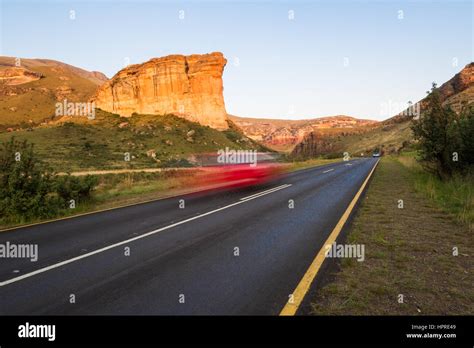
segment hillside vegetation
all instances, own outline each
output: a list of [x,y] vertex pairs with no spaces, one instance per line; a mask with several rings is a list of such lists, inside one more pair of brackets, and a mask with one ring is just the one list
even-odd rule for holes
[[[98,110],[94,120],[89,120],[85,117],[65,117],[55,123],[35,128],[11,132],[0,133],[0,143],[8,141],[12,136],[19,140],[26,140],[34,145],[36,152],[41,159],[57,171],[70,172],[74,171],[104,169],[126,169],[152,167],[170,167],[190,165],[193,159],[192,155],[199,153],[214,152],[222,148],[267,150],[258,144],[247,138],[236,130],[232,125],[229,130],[223,132],[171,115],[158,116],[154,115],[136,115],[126,118]],[[130,153],[130,161],[125,160],[125,153]]]
[[[97,88],[106,78],[98,73],[93,73],[59,62],[47,60],[21,59],[19,69],[15,65],[15,58],[9,57],[0,57],[0,77],[4,77],[0,81],[0,129],[23,124],[34,125],[53,117],[55,112],[55,103],[65,100],[76,102],[87,102]],[[14,69],[21,70],[36,74],[42,78],[19,84],[10,84],[8,79],[4,79],[6,74]]]

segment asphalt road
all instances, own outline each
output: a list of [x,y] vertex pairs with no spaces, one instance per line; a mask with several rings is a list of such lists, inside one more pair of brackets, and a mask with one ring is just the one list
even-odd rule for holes
[[[205,314],[244,315],[260,314],[278,315],[284,305],[376,162],[370,158],[337,163],[295,172],[265,186],[227,192],[187,195],[8,231],[0,232],[0,244],[38,244],[38,258],[36,262],[19,258],[0,259],[0,314],[110,314],[171,315]],[[180,199],[184,199],[185,209],[179,207]],[[289,200],[293,200],[295,208],[289,209]]]

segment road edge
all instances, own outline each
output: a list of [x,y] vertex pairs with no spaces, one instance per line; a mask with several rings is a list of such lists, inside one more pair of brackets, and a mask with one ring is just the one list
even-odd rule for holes
[[380,158],[374,165],[352,200],[324,243],[322,248],[320,249],[295,289],[292,293],[290,299],[281,310],[279,314],[281,316],[293,316],[297,313],[310,289],[312,284],[316,278],[323,265],[324,261],[326,260],[324,246],[327,245],[331,245],[336,241],[353,212],[353,211],[369,182],[380,160]]

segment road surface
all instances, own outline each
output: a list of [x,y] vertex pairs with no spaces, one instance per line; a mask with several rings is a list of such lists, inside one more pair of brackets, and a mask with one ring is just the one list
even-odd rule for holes
[[[52,314],[79,315],[85,314],[124,315],[186,315],[190,314],[247,315],[278,315],[320,249],[376,163],[376,159],[369,158],[336,163],[298,171],[265,186],[225,192],[187,195],[6,231],[0,232],[0,244],[38,244],[38,258],[36,262],[23,258],[0,258],[0,315],[25,314],[29,315]],[[184,200],[184,208],[180,207],[180,200]]]

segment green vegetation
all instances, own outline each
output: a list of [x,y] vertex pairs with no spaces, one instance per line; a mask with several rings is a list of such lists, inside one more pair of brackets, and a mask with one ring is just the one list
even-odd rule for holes
[[[334,281],[319,289],[311,305],[311,313],[319,315],[452,315],[471,314],[474,309],[472,300],[474,296],[471,252],[474,248],[473,235],[466,225],[460,223],[450,214],[439,208],[424,195],[415,190],[421,179],[418,172],[414,173],[394,157],[387,156],[382,158],[355,218],[346,242],[352,244],[363,244],[365,248],[365,261],[359,262],[355,259],[342,259]],[[411,156],[400,157],[401,161],[416,163]],[[403,199],[403,209],[399,208],[399,199]],[[399,302],[399,295],[403,295],[403,303]],[[455,246],[458,253],[454,253]]]
[[302,161],[293,161],[289,163],[289,171],[294,171],[323,165],[342,161],[342,157],[340,156],[337,158],[330,159],[320,158],[315,158]]
[[[126,118],[98,110],[94,121],[79,117],[71,118],[71,122],[67,122],[14,132],[16,138],[34,143],[38,156],[56,170],[62,172],[69,172],[100,169],[124,169],[162,167],[189,166],[193,162],[193,154],[214,152],[222,148],[267,150],[232,128],[227,131],[223,132],[171,115],[158,116],[154,115],[136,115]],[[4,142],[10,137],[12,133],[0,133],[0,142]],[[130,153],[130,161],[125,161],[125,153]]]
[[338,149],[337,154],[347,151],[353,156],[359,156],[360,154],[371,155],[375,150],[379,150],[383,153],[387,154],[396,153],[409,146],[409,141],[412,137],[411,125],[409,120],[405,120],[400,122],[395,122],[383,124],[368,131],[362,133],[343,136],[339,136],[334,139],[334,147]]
[[439,178],[446,179],[451,177],[456,174],[463,174],[471,172],[474,165],[474,106],[465,106],[459,115],[454,112],[449,106],[443,106],[441,102],[441,98],[434,82],[432,88],[426,99],[427,103],[427,109],[418,120],[413,120],[413,125],[412,127],[415,137],[418,141],[419,159],[425,169],[429,172],[437,174]]
[[72,206],[80,202],[88,200],[93,189],[96,184],[96,180],[87,176],[82,178],[67,176],[58,176],[40,161],[33,149],[33,145],[24,141],[20,142],[12,138],[7,142],[3,143],[0,149],[0,221],[4,223],[22,223],[39,218],[49,218],[59,215]]
[[426,196],[440,208],[456,217],[458,221],[468,225],[472,231],[474,228],[474,173],[454,173],[452,177],[442,180],[436,175],[425,171],[418,161],[416,161],[416,153],[412,152],[407,152],[396,158],[407,168],[413,179],[415,189]]

